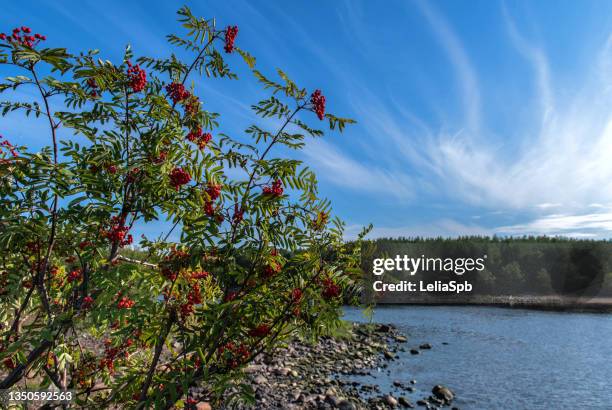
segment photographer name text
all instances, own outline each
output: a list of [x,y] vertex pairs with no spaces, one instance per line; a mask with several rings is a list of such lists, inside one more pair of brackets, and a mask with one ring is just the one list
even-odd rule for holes
[[372,284],[373,290],[377,292],[422,292],[445,293],[463,293],[472,291],[473,285],[467,280],[460,281],[454,280],[415,281],[409,280],[397,280],[401,277],[387,283],[382,280],[384,273],[393,272],[403,275],[413,276],[418,273],[430,272],[443,273],[449,272],[460,277],[467,272],[479,272],[485,269],[486,254],[478,258],[451,258],[429,257],[422,255],[418,257],[411,257],[407,255],[398,255],[393,258],[378,258],[373,260],[372,267],[372,273],[377,279]]

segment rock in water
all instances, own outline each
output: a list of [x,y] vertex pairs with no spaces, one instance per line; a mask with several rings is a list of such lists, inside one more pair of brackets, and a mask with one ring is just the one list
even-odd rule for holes
[[385,402],[390,406],[394,407],[397,406],[398,402],[393,396],[389,395],[388,395],[384,397]]
[[412,355],[416,355],[420,354],[420,351],[416,349],[411,349],[410,352]]
[[388,333],[391,329],[389,325],[382,324],[377,328],[377,332],[384,333]]
[[430,349],[432,348],[431,344],[427,343],[424,343],[419,346],[420,349]]
[[355,410],[356,408],[354,404],[347,400],[342,400],[337,404],[337,408],[341,410]]
[[454,393],[448,388],[444,386],[440,385],[437,385],[433,387],[432,392],[435,397],[447,403],[450,403],[454,398]]
[[402,407],[409,408],[413,408],[414,406],[408,399],[402,396],[403,397],[399,397],[398,402]]

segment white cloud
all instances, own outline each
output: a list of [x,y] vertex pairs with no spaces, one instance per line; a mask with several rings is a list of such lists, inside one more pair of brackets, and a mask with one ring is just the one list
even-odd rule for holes
[[543,121],[548,120],[548,115],[554,108],[554,98],[550,83],[550,74],[549,65],[544,51],[540,48],[534,45],[533,41],[524,38],[518,30],[504,3],[502,9],[509,36],[514,45],[520,53],[532,63],[536,77],[536,83],[538,89]]
[[414,194],[412,190],[413,182],[407,174],[393,173],[378,167],[377,163],[366,164],[353,159],[337,150],[334,146],[323,140],[319,139],[309,142],[304,152],[309,159],[308,163],[312,164],[318,175],[322,176],[328,180],[343,187],[373,193],[383,193],[399,199],[411,198]]
[[542,203],[540,204],[536,204],[535,206],[540,209],[547,209],[561,207],[562,205],[563,204],[555,203]]
[[[478,78],[466,51],[449,24],[428,2],[416,3],[450,59],[462,91],[465,116],[461,124],[437,124],[431,119],[419,118],[395,99],[391,93],[362,81],[353,74],[339,81],[351,81],[354,94],[350,100],[361,128],[367,132],[369,138],[363,142],[365,154],[384,158],[372,168],[352,158],[348,153],[336,151],[329,145],[319,145],[312,158],[325,173],[321,175],[344,187],[372,192],[395,191],[404,183],[403,198],[419,200],[426,193],[437,193],[439,199],[478,207],[533,220],[522,224],[510,225],[494,229],[494,233],[518,234],[529,233],[589,237],[610,233],[609,213],[603,212],[612,201],[612,85],[612,34],[582,74],[582,80],[569,84],[554,77],[544,48],[522,33],[506,10],[502,10],[509,42],[532,68],[535,96],[525,94],[524,101],[517,106],[508,106],[507,115],[517,117],[501,136],[481,125],[481,97]],[[535,120],[525,121],[513,112],[532,105],[536,106]],[[380,228],[376,231],[397,235],[418,231],[418,227]],[[351,27],[358,27],[360,14],[356,11],[346,18]],[[514,78],[498,78],[500,82],[512,82]],[[359,38],[366,49],[369,42]],[[556,215],[547,214],[554,210]]]
[[612,211],[608,210],[603,212],[578,214],[553,214],[544,216],[527,223],[498,227],[496,231],[503,234],[518,235],[530,234],[537,235],[544,235],[557,236],[555,235],[578,237],[596,237],[608,235],[612,230]]

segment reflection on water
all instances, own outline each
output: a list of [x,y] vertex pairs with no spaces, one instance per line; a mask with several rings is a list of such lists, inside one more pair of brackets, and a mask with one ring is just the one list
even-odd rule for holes
[[[382,392],[400,393],[392,384],[393,380],[417,380],[417,392],[403,394],[413,402],[428,395],[435,384],[445,384],[457,394],[456,405],[462,409],[612,409],[612,314],[601,314],[550,312],[484,307],[422,306],[376,307],[373,320],[382,323],[392,323],[409,336],[406,352],[400,352],[399,359],[370,376],[359,377],[363,382],[380,385]],[[345,320],[368,321],[358,308],[345,308]],[[431,343],[434,349],[424,351],[419,355],[410,355],[409,349],[422,343]]]

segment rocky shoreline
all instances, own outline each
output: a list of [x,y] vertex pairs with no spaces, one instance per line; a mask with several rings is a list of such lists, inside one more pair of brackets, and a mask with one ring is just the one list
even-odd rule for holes
[[295,340],[286,347],[278,349],[272,354],[259,357],[246,369],[247,379],[255,392],[256,404],[253,408],[260,409],[340,409],[344,410],[361,409],[422,408],[428,409],[451,408],[454,395],[451,390],[443,386],[433,386],[425,389],[432,393],[413,402],[407,395],[423,390],[424,386],[417,386],[417,380],[394,380],[391,391],[385,391],[375,384],[369,384],[356,380],[361,376],[371,375],[379,369],[385,369],[390,361],[395,360],[398,353],[408,351],[412,354],[419,354],[423,350],[430,350],[432,345],[426,344],[409,348],[408,338],[391,325],[377,324],[355,324],[349,328],[346,336],[336,338],[328,337],[323,338],[315,345]]

